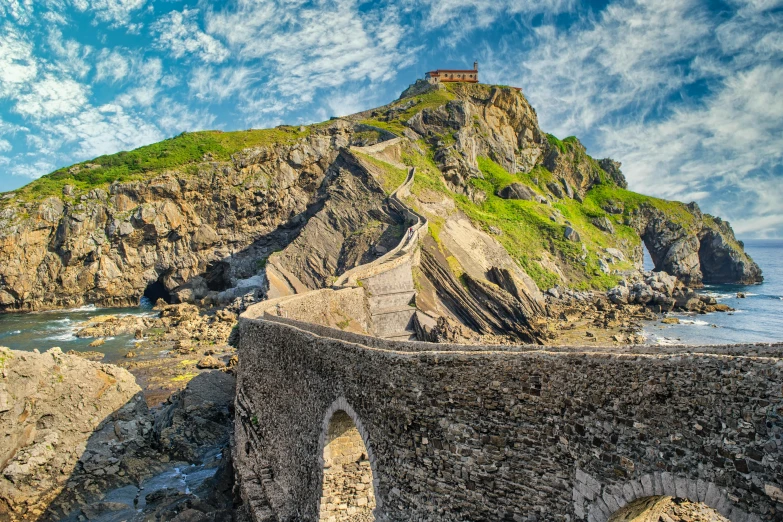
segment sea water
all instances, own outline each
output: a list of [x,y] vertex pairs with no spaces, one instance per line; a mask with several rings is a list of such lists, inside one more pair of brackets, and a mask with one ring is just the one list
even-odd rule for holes
[[[745,249],[762,269],[765,281],[758,285],[708,285],[699,291],[713,296],[720,302],[734,308],[735,312],[722,313],[718,312],[704,315],[681,313],[669,314],[680,319],[680,325],[665,325],[657,321],[647,322],[643,328],[649,344],[730,344],[783,341],[783,240],[746,240]],[[108,337],[102,346],[91,348],[87,345],[95,339],[76,337],[77,325],[95,316],[109,314],[151,314],[151,304],[143,297],[138,308],[97,308],[92,305],[66,310],[29,313],[0,314],[0,346],[29,351],[36,349],[43,351],[55,346],[66,352],[70,350],[83,351],[95,350],[106,354],[105,362],[117,361],[137,343],[131,334]],[[651,270],[651,260],[646,256],[644,265]],[[745,293],[745,299],[736,297],[738,293]]]
[[[764,282],[757,285],[707,285],[699,292],[715,297],[718,302],[734,308],[735,312],[722,313],[718,312],[704,315],[685,313],[668,314],[679,319],[680,325],[665,325],[657,321],[647,323],[644,329],[649,344],[731,344],[765,342],[783,342],[783,240],[748,240],[744,242],[746,250],[763,271]],[[741,298],[737,297],[738,293],[742,293],[747,297]]]
[[104,362],[115,362],[124,356],[137,343],[132,333],[105,338],[105,344],[94,348],[87,346],[96,338],[80,338],[75,335],[81,323],[99,315],[158,315],[151,311],[151,304],[143,297],[139,306],[132,308],[99,308],[93,305],[88,305],[71,309],[26,313],[12,313],[0,314],[0,345],[16,350],[30,351],[37,349],[42,352],[53,347],[59,347],[64,353],[71,350],[82,351],[98,351],[105,354]]

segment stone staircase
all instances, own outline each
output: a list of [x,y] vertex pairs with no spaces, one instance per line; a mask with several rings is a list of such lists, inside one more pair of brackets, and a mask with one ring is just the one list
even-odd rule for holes
[[410,263],[403,263],[397,267],[362,281],[369,296],[369,305],[372,328],[376,336],[396,340],[416,340],[416,333],[412,321],[416,308],[411,303],[416,293],[414,288]]
[[406,180],[389,198],[390,205],[402,216],[408,229],[396,247],[380,258],[370,263],[358,266],[342,275],[333,286],[337,288],[360,286],[364,288],[368,297],[372,332],[377,337],[395,340],[417,340],[413,317],[417,310],[411,303],[416,293],[412,273],[419,238],[426,232],[428,222],[425,218],[408,207],[400,198],[405,196],[412,186],[415,174],[415,168],[410,168]]
[[[382,256],[369,263],[357,266],[341,275],[332,285],[331,289],[323,289],[283,296],[268,301],[264,313],[293,318],[316,315],[323,319],[337,310],[339,315],[356,320],[362,331],[384,339],[399,340],[417,340],[415,321],[416,310],[413,300],[416,294],[413,278],[412,269],[417,262],[419,253],[417,248],[419,240],[426,233],[428,225],[426,218],[407,206],[402,200],[409,192],[414,180],[415,168],[410,168],[406,179],[388,198],[389,206],[402,218],[407,230],[397,245]],[[400,138],[369,147],[351,149],[369,154],[388,163],[394,161],[382,156],[385,147],[398,143]],[[334,293],[332,298],[316,294],[330,291]],[[357,305],[363,307],[363,314],[358,310]],[[353,289],[349,296],[345,290]],[[309,298],[317,299],[310,303]]]

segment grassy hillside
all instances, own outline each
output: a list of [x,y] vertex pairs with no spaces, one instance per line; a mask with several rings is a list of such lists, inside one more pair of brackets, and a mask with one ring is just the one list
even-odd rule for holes
[[[430,192],[447,198],[476,225],[494,236],[543,290],[562,282],[552,269],[554,260],[572,287],[581,288],[609,288],[618,282],[619,276],[606,274],[600,267],[608,248],[616,248],[628,253],[639,247],[639,235],[628,225],[641,207],[647,205],[660,209],[676,222],[685,226],[694,225],[696,217],[681,203],[662,200],[631,192],[616,185],[573,136],[561,140],[551,134],[545,136],[551,148],[560,152],[572,165],[588,163],[598,180],[580,201],[568,198],[554,199],[549,203],[504,199],[497,196],[498,191],[513,183],[522,183],[544,198],[551,198],[550,184],[559,180],[540,163],[527,173],[511,173],[488,157],[477,157],[477,165],[482,177],[470,177],[468,190],[483,196],[471,198],[448,188],[434,160],[436,148],[454,145],[454,136],[449,134],[428,136],[405,148],[403,162],[418,169],[412,193],[424,201]],[[106,188],[110,183],[149,179],[167,171],[175,171],[181,176],[195,175],[204,162],[229,162],[234,153],[253,147],[290,144],[311,134],[326,123],[303,127],[283,126],[272,129],[229,132],[209,131],[187,133],[131,151],[104,156],[53,172],[16,191],[16,197],[5,200],[27,202],[52,195],[61,196],[64,185],[74,185],[77,196],[95,188]],[[488,93],[495,86],[450,84],[444,88],[401,99],[352,120],[370,126],[357,132],[353,138],[368,142],[379,139],[385,130],[401,136],[408,120],[420,111],[439,107],[457,98]],[[386,191],[391,192],[405,180],[406,171],[360,153],[361,158],[375,168]],[[447,215],[437,213],[428,216],[433,237],[437,241]],[[597,219],[608,219],[616,231],[611,234],[604,232],[592,223]],[[581,242],[568,241],[565,236],[566,226],[572,226],[581,236]],[[612,270],[630,270],[633,266],[630,260],[612,264]],[[610,214],[605,209],[611,206],[619,208],[621,213]]]
[[271,129],[238,131],[231,132],[207,131],[183,133],[175,137],[130,151],[102,156],[89,161],[63,168],[41,177],[15,192],[24,199],[32,199],[54,195],[61,195],[64,185],[73,185],[77,192],[85,192],[95,188],[104,187],[115,181],[121,182],[148,179],[168,170],[176,170],[184,174],[195,169],[196,164],[206,161],[228,161],[233,154],[247,148],[277,144],[291,143],[310,134],[313,127],[279,127]]

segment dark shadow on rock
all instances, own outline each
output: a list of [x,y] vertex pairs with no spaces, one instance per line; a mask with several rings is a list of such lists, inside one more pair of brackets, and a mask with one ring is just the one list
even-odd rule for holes
[[233,520],[233,470],[229,445],[233,427],[233,401],[235,378],[227,373],[215,371],[201,374],[192,379],[185,389],[173,395],[166,403],[152,410],[148,409],[141,393],[103,420],[87,441],[86,447],[70,476],[64,482],[65,488],[49,505],[40,520],[44,522],[63,520],[85,520],[101,522],[156,520],[201,521]]

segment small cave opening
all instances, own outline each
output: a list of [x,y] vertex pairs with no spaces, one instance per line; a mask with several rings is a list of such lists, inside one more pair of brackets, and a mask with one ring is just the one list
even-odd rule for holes
[[171,295],[160,279],[149,284],[145,289],[142,298],[142,304],[145,299],[153,306],[157,303],[158,299],[162,299],[167,303],[171,304]]
[[209,264],[205,273],[204,274],[204,279],[209,290],[219,292],[231,288],[230,269],[230,263],[223,261],[216,261]]

